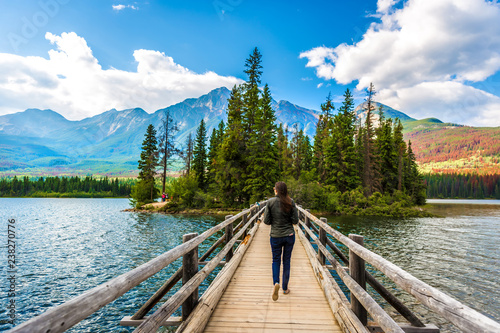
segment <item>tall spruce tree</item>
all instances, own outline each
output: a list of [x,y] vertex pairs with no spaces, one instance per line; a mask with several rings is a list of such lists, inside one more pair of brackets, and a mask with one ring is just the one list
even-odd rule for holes
[[204,120],[202,119],[196,133],[195,144],[193,152],[193,169],[198,186],[201,190],[206,191],[206,172],[207,162],[206,139],[206,129]]
[[142,144],[140,158],[138,162],[139,176],[138,175],[139,180],[132,190],[131,196],[132,198],[132,204],[137,207],[139,205],[150,202],[158,198],[158,191],[155,187],[155,176],[158,163],[158,155],[156,133],[154,126],[150,124],[147,129],[145,134],[145,138]]
[[360,180],[357,167],[359,163],[359,157],[356,151],[355,144],[355,136],[356,128],[355,126],[356,116],[354,112],[354,104],[351,92],[348,88],[344,94],[344,99],[337,115],[334,116],[332,133],[327,142],[326,157],[327,164],[330,170],[326,183],[334,186],[342,192],[354,189],[360,185]]
[[362,132],[363,134],[363,185],[365,188],[365,193],[368,197],[376,191],[380,191],[380,176],[379,178],[375,141],[375,131],[373,121],[373,112],[375,109],[374,103],[375,89],[373,83],[370,83],[367,93],[367,97],[365,105],[366,111],[366,116],[364,128]]
[[276,127],[275,123],[276,119],[274,112],[271,106],[272,100],[270,90],[267,83],[264,88],[262,97],[260,100],[260,107],[255,113],[254,124],[252,127],[252,132],[248,142],[247,151],[253,158],[248,161],[246,188],[247,193],[249,193],[251,202],[260,200],[271,193],[274,184],[279,174],[278,161],[278,153],[276,145]]
[[398,156],[394,139],[393,130],[393,123],[391,118],[385,118],[383,112],[382,105],[379,108],[379,126],[376,131],[376,142],[378,157],[381,180],[381,189],[382,193],[391,193],[397,188],[398,176],[398,172],[397,168],[398,164]]
[[404,160],[406,156],[406,144],[403,137],[403,126],[400,120],[396,119],[394,127],[394,144],[396,149],[397,163],[397,190],[403,191],[404,164]]
[[174,123],[169,110],[165,110],[164,113],[160,128],[158,132],[158,140],[159,146],[158,151],[160,158],[160,164],[159,164],[162,169],[162,192],[165,192],[165,185],[167,173],[168,166],[172,163],[172,157],[175,155],[180,153],[180,150],[174,145],[176,144],[175,137],[178,131],[178,127],[176,123]]
[[324,151],[325,151],[328,137],[330,136],[331,130],[333,123],[333,117],[334,105],[331,98],[331,93],[329,93],[325,102],[321,106],[322,113],[319,118],[316,129],[316,133],[314,138],[313,159],[313,165],[316,166],[316,172],[318,176],[318,180],[322,183],[324,183],[327,177],[327,170]]
[[292,158],[292,154],[291,150],[289,146],[288,137],[288,129],[283,127],[282,123],[278,126],[277,135],[277,143],[276,143],[278,154],[278,163],[279,175],[282,179],[286,179],[287,177],[291,176],[292,172],[292,167],[293,163]]
[[215,179],[217,166],[217,160],[218,152],[220,149],[222,143],[224,132],[224,122],[222,121],[218,124],[218,128],[214,128],[211,135],[209,147],[208,151],[207,178],[207,185],[209,186],[215,183]]
[[233,206],[237,203],[241,203],[243,199],[243,188],[245,185],[242,173],[246,170],[245,157],[245,141],[243,125],[243,118],[244,106],[242,94],[243,90],[242,86],[234,86],[229,97],[227,110],[228,116],[227,125],[225,129],[221,146],[217,156],[216,181],[219,186],[220,196],[225,206]]

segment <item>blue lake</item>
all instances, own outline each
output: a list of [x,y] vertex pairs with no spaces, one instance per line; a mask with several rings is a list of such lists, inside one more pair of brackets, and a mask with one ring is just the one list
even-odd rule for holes
[[[16,219],[16,259],[17,263],[16,284],[16,324],[23,322],[92,288],[148,261],[181,243],[183,233],[202,232],[220,222],[224,217],[177,216],[122,212],[129,205],[127,199],[62,199],[10,198],[0,200],[2,256],[0,294],[2,305],[0,309],[0,332],[13,327],[8,322],[7,299],[8,286],[7,275],[7,219]],[[457,204],[432,201],[427,209],[443,217],[435,218],[396,219],[373,217],[328,217],[328,222],[344,234],[355,233],[364,235],[366,247],[390,260],[420,279],[492,318],[500,321],[500,252],[497,247],[500,236],[500,202],[491,201],[486,204],[463,202]],[[68,332],[129,332],[133,330],[117,325],[124,315],[132,315],[162,284],[181,264],[177,262],[72,328]],[[418,304],[412,297],[392,287],[397,295],[406,300],[418,315],[442,327],[442,332],[456,332],[450,325]],[[200,252],[207,248],[219,235],[214,235],[208,242],[204,243]],[[204,292],[213,275],[200,289]]]

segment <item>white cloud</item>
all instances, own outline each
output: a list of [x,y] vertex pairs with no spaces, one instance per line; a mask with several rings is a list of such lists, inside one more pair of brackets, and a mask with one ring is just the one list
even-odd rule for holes
[[[378,0],[377,11],[380,22],[372,24],[363,37],[361,41],[353,45],[341,44],[334,48],[320,46],[300,54],[300,58],[308,58],[307,67],[315,67],[317,76],[328,80],[333,79],[342,84],[358,81],[357,89],[365,89],[371,81],[379,91],[378,100],[394,107],[400,107],[402,111],[419,118],[425,115],[433,115],[447,121],[458,122],[479,125],[484,123],[479,119],[490,119],[489,125],[500,125],[500,98],[470,86],[470,82],[482,82],[500,70],[500,6],[496,1],[474,0],[408,0],[401,9],[395,8],[396,0]],[[460,105],[461,112],[448,112]],[[475,102],[461,103],[464,98]],[[454,94],[448,88],[455,88]]]
[[124,9],[129,8],[134,10],[138,10],[138,7],[137,7],[133,5],[126,5],[121,4],[117,5],[112,5],[113,10],[120,11]]
[[187,98],[199,96],[221,86],[231,87],[242,82],[239,78],[222,76],[210,71],[202,74],[196,73],[174,62],[172,58],[159,51],[147,50],[136,50],[133,55],[137,63],[137,70],[129,72],[113,68],[103,69],[84,39],[72,32],[59,35],[47,33],[45,38],[57,47],[49,51],[48,59],[41,57],[26,57],[4,53],[0,54],[0,114],[16,112],[29,108],[50,108],[62,114],[69,119],[76,120],[95,115],[112,108],[121,109],[141,107],[150,112],[182,101]]
[[319,83],[317,86],[317,88],[321,88],[323,85],[323,83]]

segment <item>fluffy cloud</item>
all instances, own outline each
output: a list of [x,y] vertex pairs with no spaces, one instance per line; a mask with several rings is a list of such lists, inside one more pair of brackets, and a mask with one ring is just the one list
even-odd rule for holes
[[63,33],[59,36],[47,32],[46,38],[56,47],[49,51],[48,59],[41,57],[26,57],[0,52],[0,114],[10,113],[32,107],[41,108],[49,108],[59,112],[69,119],[76,120],[101,113],[112,108],[121,109],[136,107],[141,107],[150,112],[180,102],[189,97],[197,97],[221,86],[231,87],[243,81],[237,78],[221,76],[213,72],[196,73],[174,62],[172,58],[159,51],[147,50],[136,50],[133,55],[137,63],[137,70],[132,72],[115,69],[103,69],[83,38],[74,33]]
[[307,67],[315,67],[318,78],[333,79],[342,84],[347,84],[357,80],[357,88],[361,90],[373,82],[379,91],[378,100],[419,118],[432,115],[447,121],[473,123],[477,125],[500,125],[500,98],[470,86],[470,82],[482,82],[500,70],[500,6],[496,1],[472,0],[408,0],[400,10],[395,8],[396,0],[378,0],[377,16],[381,21],[372,24],[364,35],[362,40],[354,45],[342,44],[334,48],[322,46],[302,53],[299,57],[308,59]]

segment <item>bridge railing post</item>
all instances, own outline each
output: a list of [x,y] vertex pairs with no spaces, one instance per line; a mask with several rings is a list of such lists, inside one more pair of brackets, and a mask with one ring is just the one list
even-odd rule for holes
[[[246,225],[247,221],[248,221],[247,216],[248,218],[247,214],[244,214],[242,217],[242,226]],[[243,234],[243,238],[244,240],[247,235],[247,232],[248,228],[244,230]]]
[[[226,244],[229,243],[233,236],[233,223],[229,223],[225,228],[225,240]],[[226,263],[230,261],[230,260],[233,256],[233,249],[230,249],[228,253],[226,255]],[[232,215],[227,215],[225,218],[226,220],[234,216]]]
[[[311,229],[311,222],[308,216],[304,214],[305,218],[304,217],[305,222],[305,226],[310,229]],[[309,242],[311,239],[310,235],[306,231],[306,237]],[[308,209],[305,210],[308,212],[310,212],[310,210]]]
[[[182,281],[183,285],[187,283],[198,271],[198,246],[192,250],[184,255],[183,260]],[[186,320],[198,303],[199,295],[198,288],[196,288],[194,292],[186,299],[182,305],[182,319]],[[199,235],[196,233],[191,233],[183,235],[183,241],[184,243]]]
[[[319,240],[322,245],[326,247],[326,243],[327,237],[326,231],[320,226],[319,227]],[[322,266],[326,264],[326,259],[324,254],[318,249],[318,259]],[[320,220],[326,224],[327,223],[327,219],[323,217],[321,217]]]
[[[350,250],[349,253],[349,273],[354,280],[366,291],[366,284],[365,263],[364,259],[360,258],[360,257]],[[365,327],[367,324],[367,311],[362,305],[356,297],[351,294],[351,309]],[[355,242],[363,246],[364,242],[362,236],[354,234],[349,234],[349,238]]]

